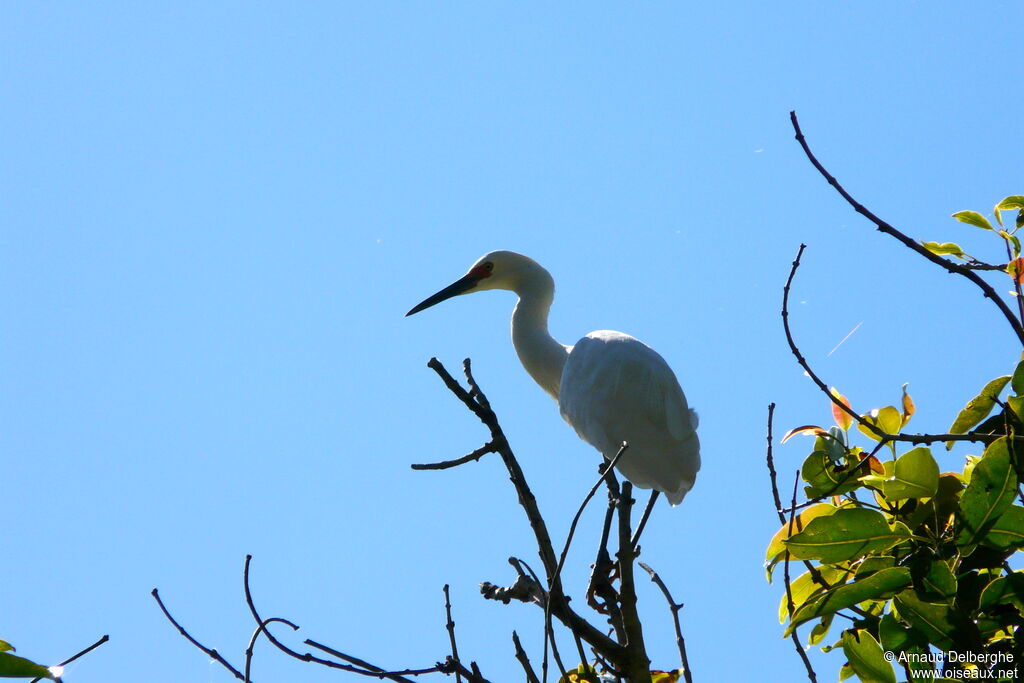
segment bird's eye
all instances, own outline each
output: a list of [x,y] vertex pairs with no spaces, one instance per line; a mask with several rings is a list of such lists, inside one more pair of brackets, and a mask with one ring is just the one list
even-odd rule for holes
[[485,261],[484,266],[488,271],[493,271],[494,265],[492,262],[486,262]]

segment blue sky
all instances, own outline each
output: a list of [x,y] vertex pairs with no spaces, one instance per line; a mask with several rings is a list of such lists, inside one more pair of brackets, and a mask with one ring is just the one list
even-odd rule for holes
[[[1004,323],[976,292],[871,229],[815,174],[792,138],[787,112],[796,109],[816,153],[858,199],[915,238],[960,241],[971,254],[999,259],[998,245],[948,215],[967,207],[985,212],[1002,196],[1021,192],[1019,3],[896,2],[840,3],[341,3],[4,3],[0,10],[0,168],[1,514],[5,521],[0,596],[0,634],[27,656],[55,663],[108,632],[112,641],[70,668],[67,680],[231,681],[171,629],[148,594],[154,586],[195,635],[239,664],[252,628],[241,594],[242,558],[254,554],[253,584],[261,611],[299,622],[301,634],[390,667],[428,666],[447,653],[441,586],[450,582],[462,652],[495,681],[520,678],[508,637],[517,628],[533,655],[541,645],[538,610],[484,602],[476,584],[511,581],[508,555],[535,558],[529,530],[496,458],[444,473],[411,472],[408,463],[453,458],[481,445],[485,432],[424,365],[434,355],[454,370],[469,355],[558,537],[594,478],[596,455],[560,420],[555,406],[518,366],[507,331],[514,298],[504,292],[461,298],[407,320],[403,313],[492,248],[520,250],[547,266],[558,284],[551,331],[567,344],[593,329],[618,329],[641,337],[669,360],[701,418],[704,465],[696,487],[681,507],[656,511],[643,553],[681,600],[691,662],[700,680],[797,679],[803,669],[774,619],[781,587],[764,583],[762,553],[776,525],[763,464],[765,405],[777,401],[777,429],[829,419],[828,405],[788,355],[778,316],[782,285],[799,243],[809,244],[794,290],[793,329],[813,366],[862,410],[896,402],[905,381],[921,410],[912,427],[939,432],[984,382],[1011,369],[1018,355]],[[640,597],[655,667],[675,666],[672,629],[659,594],[646,584]],[[338,680],[260,645],[253,668],[256,680]],[[566,575],[570,592],[582,597],[600,511],[587,515]],[[785,478],[799,466],[808,445],[795,440],[776,451]],[[841,664],[837,656],[815,659],[826,680]],[[940,459],[954,469],[967,449]]]

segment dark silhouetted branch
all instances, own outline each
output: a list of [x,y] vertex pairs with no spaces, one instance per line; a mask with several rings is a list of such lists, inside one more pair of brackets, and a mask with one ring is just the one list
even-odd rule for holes
[[808,159],[829,184],[850,204],[852,208],[873,223],[878,230],[893,237],[918,254],[949,272],[963,276],[980,288],[984,296],[992,301],[1008,321],[1021,343],[1024,344],[1024,327],[1003,299],[998,295],[994,289],[971,269],[934,254],[857,202],[824,167],[813,154],[800,127],[795,111],[790,111],[790,117],[796,138]]
[[550,605],[551,614],[572,631],[613,661],[620,659],[624,652],[623,648],[579,615],[570,607],[557,574],[558,563],[549,532],[520,466],[485,395],[472,375],[471,361],[467,358],[462,364],[470,390],[465,390],[435,357],[426,364],[442,379],[448,389],[487,427],[490,433],[489,443],[502,459],[534,534],[539,554],[550,588],[546,605]]
[[681,603],[676,603],[667,586],[661,578],[650,566],[643,562],[637,563],[650,575],[651,579],[659,588],[667,601],[673,619],[677,645],[679,650],[681,666],[683,670],[684,679],[686,683],[693,683],[691,671],[686,652],[685,643],[681,630],[679,618],[679,611],[685,606]]
[[205,647],[197,640],[183,627],[175,620],[159,596],[158,589],[154,588],[151,593],[166,617],[179,632],[184,637],[191,643],[210,657],[210,658],[219,663],[234,675],[239,680],[246,680],[245,676],[214,649]]
[[[797,652],[805,666],[809,680],[813,683],[817,683],[816,675],[804,649],[800,642],[797,628],[794,626],[791,637]],[[790,553],[787,546],[784,559],[784,578],[786,591],[788,611],[791,619],[795,612],[795,606],[792,593],[789,569]],[[799,470],[795,474],[789,517],[788,537],[792,537],[794,528],[797,490],[800,474]]]
[[[56,666],[63,667],[67,665],[109,641],[109,635],[104,635],[94,643],[56,665]],[[35,678],[29,683],[37,683],[43,680],[42,678]]]
[[520,663],[526,676],[527,683],[540,683],[540,682],[521,643],[517,633],[513,630],[512,639],[514,645],[516,658]]
[[883,442],[905,442],[917,445],[951,441],[961,441],[981,443],[989,443],[1002,437],[998,434],[980,434],[976,433],[958,434],[889,434],[858,414],[832,393],[829,388],[812,369],[798,347],[792,334],[789,322],[789,297],[792,283],[800,263],[801,256],[806,248],[806,244],[801,244],[783,290],[783,302],[781,314],[786,338],[792,353],[807,375],[830,400],[844,412]]
[[625,644],[627,656],[614,662],[621,669],[629,681],[643,681],[650,676],[650,661],[645,648],[642,624],[637,609],[637,597],[635,589],[634,572],[635,553],[631,541],[631,510],[635,502],[632,496],[632,484],[628,481],[623,481],[621,487],[621,493],[617,506],[619,539],[619,548],[617,553],[620,585],[619,594],[619,604],[627,640]]
[[777,484],[777,474],[774,466],[773,455],[773,422],[774,410],[776,405],[773,401],[768,407],[767,434],[767,454],[766,456],[775,507],[781,524],[785,524],[786,520],[785,516],[782,510],[782,505]]
[[[450,598],[449,585],[445,584],[443,587],[443,591],[445,599],[446,627],[449,635],[452,657],[455,661],[459,661],[459,657],[455,632],[455,623],[452,617]],[[462,678],[460,672],[456,672],[456,679],[457,683],[461,683]]]
[[294,631],[300,628],[293,623],[283,618],[268,618],[261,623],[256,629],[252,635],[245,653],[244,682],[250,683],[251,664],[253,658],[255,645],[260,633],[264,632],[268,624],[274,622],[280,622],[292,627]]

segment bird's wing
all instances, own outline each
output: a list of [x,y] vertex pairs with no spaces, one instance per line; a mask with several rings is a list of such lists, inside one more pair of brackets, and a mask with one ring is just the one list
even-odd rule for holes
[[693,436],[696,426],[695,414],[689,409],[686,399],[672,370],[657,352],[631,336],[616,332],[598,331],[588,335],[573,347],[563,371],[559,404],[562,415],[581,437],[610,458],[624,439],[637,438],[640,432],[667,434],[679,442]]

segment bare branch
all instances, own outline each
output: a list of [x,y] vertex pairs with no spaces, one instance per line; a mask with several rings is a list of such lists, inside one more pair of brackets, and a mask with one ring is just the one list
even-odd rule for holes
[[216,649],[208,648],[193,637],[175,620],[168,610],[159,596],[158,589],[154,588],[151,593],[163,612],[165,616],[179,632],[185,638],[196,647],[223,666],[235,676],[239,680],[246,680],[245,676],[218,653]]
[[[455,661],[459,661],[459,657],[455,632],[455,623],[452,617],[449,588],[449,584],[444,584],[443,591],[445,599],[446,623],[446,628],[449,634],[452,657]],[[456,672],[456,679],[457,683],[461,683],[462,680],[461,673]]]
[[517,633],[513,630],[512,638],[515,649],[515,654],[516,658],[520,663],[526,676],[527,683],[540,683],[527,655],[523,648]]
[[883,431],[873,423],[863,418],[832,393],[829,388],[812,369],[796,344],[789,325],[789,312],[788,308],[791,286],[800,263],[801,256],[806,248],[806,244],[801,244],[783,290],[782,318],[786,337],[791,351],[804,371],[825,395],[837,406],[883,442],[907,442],[916,445],[950,441],[963,441],[981,443],[989,443],[1002,436],[997,434],[981,434],[974,432],[963,434],[890,434]]
[[650,576],[652,581],[656,584],[663,594],[668,604],[673,619],[678,649],[679,649],[681,666],[683,670],[684,679],[686,683],[693,683],[692,676],[686,652],[685,643],[681,630],[679,618],[679,611],[683,608],[684,604],[675,602],[667,586],[661,578],[650,566],[643,562],[637,562]]
[[652,491],[637,528],[632,537],[631,542],[635,554],[639,554],[639,540],[651,514],[654,506],[661,492],[656,489]]
[[[56,666],[63,667],[83,656],[110,640],[109,635],[104,635],[94,643],[56,665]],[[41,678],[35,678],[29,683],[37,683],[43,679]]]
[[[264,632],[268,640],[280,650],[286,654],[301,661],[319,664],[326,667],[379,678],[384,678],[401,683],[412,683],[411,679],[407,678],[401,673],[390,672],[361,660],[355,665],[343,664],[315,656],[310,653],[300,653],[290,648],[279,641],[268,628],[264,628]],[[254,619],[258,625],[264,624],[264,620],[260,616],[256,608],[252,597],[249,578],[252,555],[246,555],[243,573],[243,584],[246,602]],[[429,670],[410,670],[422,673],[436,671],[436,667]],[[350,661],[356,658],[346,659]]]
[[980,288],[984,296],[994,303],[1010,324],[1021,343],[1024,344],[1024,328],[1003,299],[997,294],[993,288],[972,270],[934,254],[900,231],[881,219],[854,199],[824,167],[817,159],[811,151],[805,137],[802,132],[795,111],[790,111],[790,117],[796,138],[808,159],[818,171],[855,210],[874,224],[878,230],[893,237],[918,254],[948,271],[963,276]]
[[619,547],[617,552],[620,582],[619,603],[627,639],[626,645],[627,657],[615,662],[623,671],[629,681],[643,681],[645,676],[649,678],[650,661],[645,649],[642,625],[638,612],[633,569],[635,555],[631,541],[631,528],[630,515],[632,507],[635,502],[632,496],[632,483],[623,481],[617,508],[619,524]]
[[435,463],[411,464],[411,469],[416,470],[440,470],[452,468],[472,461],[478,461],[484,454],[497,452],[497,448],[493,442],[488,443],[466,455],[456,459]]
[[611,660],[615,661],[624,654],[623,648],[575,612],[570,606],[564,594],[556,571],[558,564],[546,524],[539,510],[536,499],[529,488],[522,470],[501,428],[495,413],[490,409],[488,401],[473,377],[469,359],[464,360],[464,369],[471,391],[466,391],[450,374],[435,357],[428,362],[428,367],[435,371],[452,393],[490,430],[491,442],[503,461],[534,534],[545,573],[552,588],[548,601],[552,615],[559,619],[568,628],[600,651]]
[[780,496],[777,484],[777,474],[774,466],[773,455],[773,420],[775,405],[773,401],[768,407],[767,434],[767,465],[769,472],[774,502],[775,506],[780,522],[784,524],[786,520],[782,507]]
[[[809,680],[813,683],[817,683],[816,675],[804,649],[801,644],[797,630],[794,626],[791,637],[797,652],[805,666]],[[789,570],[790,553],[787,547],[784,562],[784,578],[786,591],[788,611],[791,619],[795,611],[795,605],[793,600]],[[790,538],[793,534],[796,504],[797,487],[801,475],[798,469],[794,481],[792,499],[789,515],[789,526],[788,535]]]
[[291,626],[294,630],[298,630],[298,626],[288,620],[280,618],[268,618],[261,623],[254,632],[245,653],[244,682],[250,683],[251,664],[253,657],[256,642],[260,633],[265,631],[267,624],[274,622],[279,622]]

